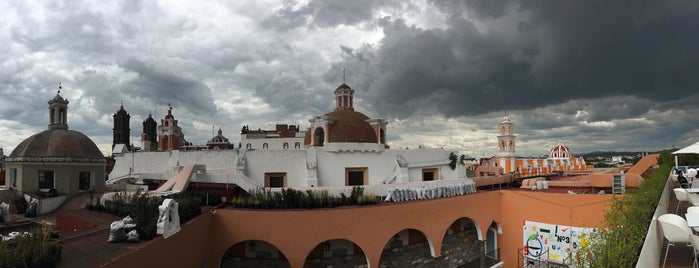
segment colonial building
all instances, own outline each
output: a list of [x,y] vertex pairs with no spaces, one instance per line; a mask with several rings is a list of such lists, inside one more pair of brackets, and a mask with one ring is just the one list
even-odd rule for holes
[[[178,147],[161,146],[160,150],[172,150],[168,152],[124,154],[116,157],[116,165],[110,176],[110,182],[125,178],[135,174],[145,179],[161,179],[170,177],[184,166],[190,164],[203,165],[207,169],[192,175],[199,184],[207,183],[214,185],[236,184],[245,190],[260,187],[289,187],[296,188],[352,186],[357,185],[373,185],[458,179],[465,179],[465,169],[459,161],[450,161],[451,150],[421,148],[413,150],[391,149],[386,144],[386,123],[381,119],[372,119],[353,109],[353,90],[343,82],[334,92],[336,108],[323,116],[317,116],[310,119],[311,126],[307,132],[300,131],[298,126],[280,124],[273,130],[251,130],[245,125],[241,132],[241,147],[236,150],[201,150]],[[182,133],[170,111],[160,126],[160,145],[167,144],[166,139],[172,144],[174,135]]]
[[158,141],[158,150],[162,151],[177,150],[182,146],[186,145],[186,141],[183,134],[181,129],[178,125],[178,120],[176,120],[172,114],[173,107],[169,106],[167,114],[164,119],[161,119],[161,123],[158,128],[159,132]]
[[207,145],[208,149],[232,149],[233,146],[225,136],[223,136],[221,128],[219,128],[218,133],[218,135],[214,136],[212,139],[207,142]]
[[519,176],[524,177],[555,173],[563,173],[584,171],[588,168],[583,158],[574,156],[571,149],[560,142],[555,146],[549,150],[548,158],[542,159],[516,157],[516,145],[513,124],[507,112],[499,126],[499,135],[497,136],[498,154],[492,158],[485,161],[482,164],[476,171],[476,175],[480,176],[498,174],[513,174]]
[[106,161],[104,156],[92,140],[80,132],[68,129],[68,105],[69,101],[61,96],[59,87],[59,94],[49,101],[49,126],[47,130],[31,136],[20,143],[5,160],[8,173],[8,178],[5,184],[22,192],[29,193],[36,193],[45,192],[54,195],[66,195],[70,197],[81,191],[102,191],[104,187],[105,167]]
[[122,103],[119,110],[114,113],[113,117],[114,121],[113,134],[113,140],[112,149],[114,149],[115,145],[120,144],[124,144],[128,148],[130,148],[130,116],[124,108],[123,103]]
[[248,126],[243,126],[241,133],[241,147],[242,147],[248,150],[253,149],[279,149],[283,150],[294,149],[302,149],[303,140],[306,133],[306,131],[300,131],[299,127],[295,125],[277,124],[274,130],[264,130],[260,129],[256,130],[250,130]]
[[309,120],[311,126],[305,136],[304,144],[309,147],[325,147],[324,150],[329,150],[333,151],[351,149],[346,146],[356,147],[356,143],[360,143],[362,148],[370,148],[373,150],[381,150],[388,147],[385,140],[386,122],[381,119],[371,119],[365,115],[354,110],[353,103],[353,98],[354,90],[344,83],[334,90],[336,105],[335,110],[322,116],[317,116]]

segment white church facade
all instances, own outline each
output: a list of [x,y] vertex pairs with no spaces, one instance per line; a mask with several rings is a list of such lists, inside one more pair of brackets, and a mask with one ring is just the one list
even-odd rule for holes
[[[372,119],[361,113],[354,110],[353,103],[354,90],[343,83],[335,91],[336,109],[322,116],[316,116],[309,120],[311,124],[307,131],[299,131],[297,126],[289,138],[294,140],[285,147],[283,143],[263,148],[259,142],[280,139],[272,137],[261,139],[256,143],[241,142],[241,148],[222,150],[208,150],[192,151],[176,150],[149,152],[135,152],[114,155],[116,162],[108,183],[127,178],[135,178],[157,180],[165,180],[179,172],[183,166],[190,164],[202,165],[206,168],[192,174],[191,183],[235,184],[244,189],[253,189],[257,187],[285,187],[300,188],[323,187],[339,187],[361,185],[381,185],[413,182],[466,179],[465,169],[462,164],[450,159],[451,151],[440,149],[390,149],[385,140],[387,123],[382,119]],[[296,145],[299,141],[303,142],[302,146]],[[247,129],[247,133],[255,133]],[[304,134],[303,140],[299,135]],[[245,126],[242,132],[246,132]]]

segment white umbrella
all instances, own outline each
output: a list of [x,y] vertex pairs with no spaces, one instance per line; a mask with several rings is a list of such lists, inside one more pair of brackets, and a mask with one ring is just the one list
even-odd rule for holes
[[671,153],[674,154],[675,154],[675,167],[679,166],[678,165],[678,158],[677,154],[699,154],[699,142],[698,142]]

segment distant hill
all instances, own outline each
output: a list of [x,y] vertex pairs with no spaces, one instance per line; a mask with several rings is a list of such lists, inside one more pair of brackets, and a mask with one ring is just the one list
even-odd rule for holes
[[636,156],[642,153],[646,153],[650,154],[657,153],[659,152],[634,151],[595,151],[587,153],[579,154],[585,158],[590,157],[602,157],[623,156],[627,156],[631,157]]

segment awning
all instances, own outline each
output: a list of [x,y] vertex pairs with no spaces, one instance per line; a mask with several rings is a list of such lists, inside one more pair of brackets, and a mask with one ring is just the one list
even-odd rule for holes
[[697,142],[672,153],[673,154],[699,154],[699,142]]

